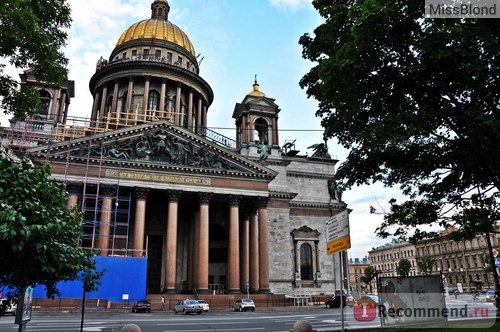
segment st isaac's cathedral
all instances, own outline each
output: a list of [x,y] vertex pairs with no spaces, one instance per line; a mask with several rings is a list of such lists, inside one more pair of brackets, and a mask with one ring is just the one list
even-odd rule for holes
[[[68,206],[80,205],[85,216],[81,246],[96,249],[99,255],[115,262],[106,268],[112,273],[114,264],[127,272],[127,264],[136,260],[146,261],[131,287],[139,288],[139,294],[182,293],[212,294],[255,293],[293,294],[297,290],[308,290],[311,294],[330,293],[340,288],[339,259],[327,254],[326,221],[347,208],[332,182],[337,160],[331,159],[325,144],[319,144],[311,156],[300,155],[291,140],[280,145],[278,120],[280,109],[275,100],[262,92],[256,79],[242,101],[235,104],[232,116],[235,122],[236,138],[227,137],[207,128],[207,119],[214,96],[210,85],[199,74],[199,64],[194,47],[187,35],[169,20],[169,3],[165,0],[153,0],[150,17],[133,24],[122,33],[108,59],[100,58],[89,84],[93,100],[89,119],[73,122],[68,115],[68,106],[74,94],[74,82],[69,80],[59,87],[37,81],[29,70],[21,74],[21,84],[34,84],[40,91],[41,107],[37,115],[23,121],[11,121],[11,128],[3,128],[3,140],[14,150],[22,150],[33,159],[50,163],[53,178],[65,184],[68,195]],[[119,281],[112,284],[121,293]]]

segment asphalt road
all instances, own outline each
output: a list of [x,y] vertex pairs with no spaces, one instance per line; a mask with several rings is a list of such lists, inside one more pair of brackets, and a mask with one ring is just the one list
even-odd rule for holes
[[[143,332],[168,332],[239,331],[251,332],[256,331],[290,331],[297,320],[308,320],[316,331],[340,331],[342,327],[341,309],[326,309],[320,306],[275,311],[236,312],[226,311],[217,311],[195,315],[175,315],[171,312],[154,312],[150,314],[122,312],[86,312],[83,331],[110,332],[118,332],[126,323],[134,323],[140,326]],[[52,313],[34,312],[31,320],[26,327],[25,332],[80,332],[81,312],[65,313]],[[459,299],[449,299],[446,307],[459,309],[467,308],[467,317],[450,317],[449,321],[468,320],[477,316],[487,324],[492,321],[496,308],[490,303],[469,303],[467,298]],[[380,318],[376,317],[372,320],[362,322],[356,319],[353,308],[345,308],[344,327],[349,330],[362,327],[380,327]],[[0,332],[18,332],[18,326],[14,324],[14,317],[10,316],[0,318]]]
[[[129,313],[86,313],[83,331],[90,331],[115,332],[120,331],[121,327],[127,323],[134,323],[140,326],[143,332],[154,332],[173,331],[177,332],[226,331],[289,331],[297,320],[308,320],[316,329],[337,327],[341,326],[340,315],[340,309],[308,309],[303,311],[277,312],[212,312],[199,315],[174,315],[170,313],[133,314]],[[52,332],[63,331],[67,332],[80,331],[80,315],[76,313],[67,314],[57,313],[34,313],[31,321],[27,324],[25,332]],[[0,331],[17,331],[17,325],[13,324],[13,317],[8,316],[0,318]]]

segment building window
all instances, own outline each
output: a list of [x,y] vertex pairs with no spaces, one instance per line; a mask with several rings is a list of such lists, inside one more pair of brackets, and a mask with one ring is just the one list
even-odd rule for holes
[[48,117],[51,100],[51,96],[49,92],[45,90],[41,90],[39,91],[40,101],[40,105],[39,114],[41,118],[45,120]]
[[258,142],[262,144],[269,144],[268,137],[268,125],[266,121],[262,118],[260,118],[255,121],[255,129],[257,133],[258,137]]
[[302,281],[321,283],[321,274],[319,264],[317,261],[319,256],[318,247],[320,233],[316,230],[314,230],[306,226],[303,226],[297,229],[294,229],[291,233],[294,243],[294,264],[295,268],[294,275],[296,287],[302,287]]
[[111,110],[113,102],[113,96],[109,96],[107,99],[106,104],[106,108],[105,106],[106,112],[112,111]]
[[157,91],[153,90],[152,89],[149,93],[148,102],[148,110],[159,110],[160,99],[160,95]]
[[310,245],[306,243],[305,243],[301,245],[300,250],[300,266],[301,280],[313,280],[313,268],[312,249]]
[[121,115],[120,115],[122,118],[125,117],[125,113],[127,113],[127,103],[128,91],[125,91],[122,96],[121,111]]
[[160,60],[161,58],[161,50],[156,50],[155,53],[155,60]]

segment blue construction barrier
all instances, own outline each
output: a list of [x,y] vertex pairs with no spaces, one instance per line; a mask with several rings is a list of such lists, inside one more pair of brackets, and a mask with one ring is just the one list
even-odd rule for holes
[[[128,301],[132,302],[146,298],[147,258],[113,257],[96,256],[96,267],[97,271],[106,270],[97,291],[87,293],[86,298],[93,298],[106,299],[113,302],[124,302]],[[81,281],[74,281],[70,282],[61,282],[56,285],[62,294],[56,298],[82,298],[83,292]],[[46,298],[46,291],[44,286],[37,286],[34,290],[34,298]],[[128,296],[128,300],[123,299]]]

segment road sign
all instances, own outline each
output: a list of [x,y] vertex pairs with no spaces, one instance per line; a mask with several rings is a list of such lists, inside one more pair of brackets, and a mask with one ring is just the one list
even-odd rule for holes
[[351,248],[350,237],[351,236],[346,236],[337,240],[333,241],[327,243],[327,254],[332,254],[339,251],[344,250]]
[[335,252],[351,248],[350,238],[349,223],[349,217],[348,212],[349,211],[345,210],[329,219],[326,224],[327,246],[327,254],[331,254]]

